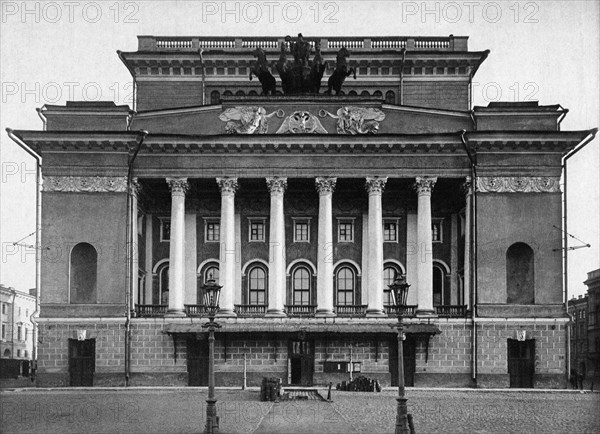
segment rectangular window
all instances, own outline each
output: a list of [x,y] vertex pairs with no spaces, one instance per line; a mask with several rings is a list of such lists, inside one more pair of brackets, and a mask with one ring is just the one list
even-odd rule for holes
[[354,242],[354,220],[342,219],[338,219],[338,242]]
[[1,334],[2,340],[5,340],[6,338],[6,332],[7,330],[6,325],[4,322],[1,326]]
[[21,357],[21,350],[19,349],[17,349],[17,357]]
[[250,218],[249,221],[249,242],[265,242],[265,218],[256,219],[258,218]]
[[6,314],[6,304],[4,303],[2,303],[2,314]]
[[293,218],[294,230],[294,242],[310,242],[310,219],[304,218],[299,219]]
[[17,325],[17,339],[18,341],[22,341],[22,325],[18,324],[20,325]]
[[432,219],[432,242],[437,243],[442,243],[443,241],[443,219],[439,218],[437,219]]
[[220,242],[220,222],[215,220],[205,220],[205,242]]
[[163,242],[169,242],[170,240],[170,219],[168,218],[159,218],[160,222],[160,241]]
[[398,219],[385,219],[383,223],[383,242],[398,242]]

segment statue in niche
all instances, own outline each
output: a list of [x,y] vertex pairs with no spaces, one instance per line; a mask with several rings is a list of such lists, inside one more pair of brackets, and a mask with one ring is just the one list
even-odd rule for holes
[[277,134],[327,134],[327,132],[320,122],[318,118],[306,111],[295,111],[293,114],[286,118],[276,133]]
[[276,95],[276,82],[275,77],[271,74],[268,62],[267,63],[266,55],[263,49],[258,46],[253,53],[257,60],[250,69],[249,78],[251,81],[254,74],[259,80],[262,87],[262,95]]
[[385,113],[376,108],[359,107],[349,106],[344,106],[337,111],[337,116],[325,110],[321,109],[319,113],[321,117],[329,116],[337,120],[337,130],[338,134],[348,134],[352,135],[363,134],[377,134],[379,129],[379,123],[385,119]]
[[356,70],[348,66],[348,59],[351,53],[343,46],[338,52],[336,58],[336,66],[334,71],[328,80],[328,87],[327,94],[331,95],[332,89],[335,91],[336,95],[338,95],[344,82],[346,78],[352,74],[354,79],[356,79]]
[[281,110],[267,114],[263,107],[251,106],[240,106],[226,109],[218,118],[226,123],[225,128],[226,134],[266,134],[268,130],[268,119],[275,115],[282,118],[285,113]]

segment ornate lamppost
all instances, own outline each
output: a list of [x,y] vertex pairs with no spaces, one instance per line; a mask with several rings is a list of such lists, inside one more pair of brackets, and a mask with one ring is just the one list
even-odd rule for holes
[[406,305],[408,292],[410,285],[406,281],[406,277],[400,274],[396,279],[389,287],[391,291],[392,299],[392,303],[395,307],[398,320],[397,326],[398,330],[398,383],[397,412],[396,419],[395,434],[410,434],[408,419],[407,404],[407,400],[405,396],[405,390],[403,346],[404,337],[403,328],[403,315]]
[[203,285],[204,295],[203,299],[205,308],[209,318],[209,322],[205,323],[202,327],[208,329],[209,335],[209,361],[208,384],[208,393],[206,413],[206,422],[205,433],[210,434],[218,432],[219,424],[217,413],[214,389],[215,385],[214,372],[214,346],[215,338],[214,331],[222,326],[214,321],[217,312],[219,308],[219,297],[222,286],[218,285],[212,277]]

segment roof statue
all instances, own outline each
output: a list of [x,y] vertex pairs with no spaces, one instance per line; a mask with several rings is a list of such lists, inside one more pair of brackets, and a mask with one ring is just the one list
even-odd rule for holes
[[[287,95],[312,93],[318,95],[321,85],[321,80],[329,64],[323,60],[321,52],[321,41],[315,41],[314,45],[305,39],[300,32],[295,39],[288,35],[280,46],[280,55],[278,61],[273,64],[281,79],[282,92]],[[276,95],[276,81],[269,69],[269,63],[263,48],[257,47],[253,53],[257,60],[251,68],[249,77],[251,81],[254,74],[262,84],[262,95]],[[338,95],[346,77],[353,74],[356,80],[356,72],[354,68],[349,68],[347,60],[350,54],[346,47],[341,47],[337,54],[335,70],[328,80],[328,95],[333,89]],[[314,48],[315,54],[312,61],[310,61],[310,54]],[[293,56],[293,61],[288,60],[288,53]]]

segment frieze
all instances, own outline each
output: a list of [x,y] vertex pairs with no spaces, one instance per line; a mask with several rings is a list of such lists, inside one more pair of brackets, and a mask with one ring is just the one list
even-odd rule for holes
[[327,134],[326,130],[322,125],[319,119],[314,115],[306,111],[296,111],[286,118],[276,133],[277,134]]
[[127,177],[102,177],[98,176],[94,177],[74,176],[43,176],[43,191],[50,192],[127,192]]
[[266,134],[268,131],[268,119],[275,115],[281,118],[286,114],[281,109],[271,113],[268,115],[263,107],[253,106],[238,106],[225,110],[218,118],[226,123],[224,131],[228,134]]
[[337,133],[354,135],[361,134],[377,134],[379,129],[379,123],[385,119],[385,113],[376,108],[370,108],[350,106],[345,106],[337,110],[337,116],[323,109],[319,110],[319,116],[324,117],[329,116],[337,120]]
[[484,193],[553,193],[560,192],[560,177],[477,177],[477,191]]

